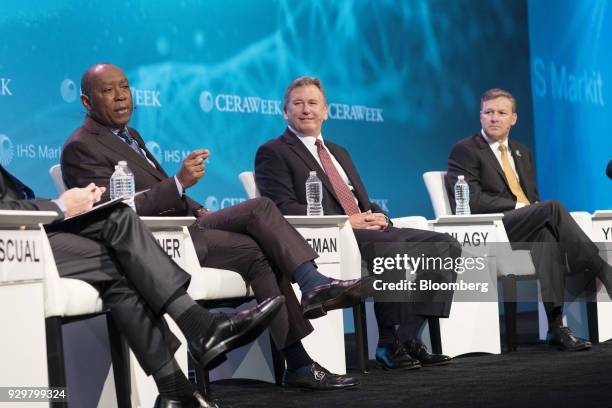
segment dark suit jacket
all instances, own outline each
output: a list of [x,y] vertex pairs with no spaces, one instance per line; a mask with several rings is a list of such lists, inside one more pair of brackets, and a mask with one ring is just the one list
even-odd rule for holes
[[[505,212],[515,209],[516,203],[516,198],[512,193],[502,168],[488,144],[479,133],[460,141],[454,145],[448,159],[448,171],[446,177],[446,186],[453,211],[455,210],[454,191],[454,186],[459,175],[464,175],[470,187],[470,207],[472,214]],[[536,184],[535,167],[532,153],[527,147],[515,141],[509,140],[509,149],[514,160],[520,183],[523,190],[530,202],[540,201],[539,195]]]
[[[332,215],[345,214],[335,194],[331,183],[322,168],[301,141],[287,128],[283,135],[260,146],[256,154],[255,163],[255,173],[256,183],[262,195],[268,197],[274,201],[283,214],[290,215],[305,215],[307,206],[305,188],[305,183],[311,170],[315,170],[323,185],[323,199],[322,204],[325,215]],[[356,168],[347,150],[325,139],[325,145],[341,165],[350,180],[361,211],[384,212],[377,204],[371,202]]]
[[58,217],[54,221],[60,221],[64,218],[63,213],[59,207],[51,200],[41,198],[30,200],[24,200],[19,196],[17,187],[12,176],[0,165],[0,209],[7,210],[49,211],[54,211],[58,213]]
[[136,197],[135,201],[138,214],[142,216],[152,216],[165,215],[169,216],[192,215],[201,205],[185,195],[181,197],[178,193],[174,177],[168,176],[153,155],[146,147],[144,141],[135,129],[129,127],[129,132],[142,149],[146,151],[148,158],[155,164],[155,168],[143,157],[133,150],[109,129],[87,116],[82,126],[74,131],[64,144],[61,160],[62,171],[64,180],[68,187],[82,187],[93,181],[98,186],[107,187],[107,191],[101,200],[109,200],[109,181],[114,171],[114,166],[121,160],[126,160],[129,167],[134,174],[136,191],[148,189],[151,190]]

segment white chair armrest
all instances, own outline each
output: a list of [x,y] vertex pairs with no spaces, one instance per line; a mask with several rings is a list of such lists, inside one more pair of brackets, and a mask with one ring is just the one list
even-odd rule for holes
[[569,213],[572,217],[580,227],[587,236],[592,239],[592,231],[593,227],[592,220],[592,216],[590,213],[582,211],[576,211]]
[[344,224],[348,221],[348,216],[344,215],[332,215],[316,216],[296,215],[291,216],[285,216],[285,218],[289,223],[295,227],[300,226],[316,227],[337,226]]
[[157,217],[149,216],[141,216],[140,219],[147,227],[152,228],[164,228],[179,227],[188,226],[192,224],[196,221],[195,217],[188,216],[174,217],[165,217],[161,216]]
[[426,218],[421,216],[408,216],[404,217],[394,218],[391,220],[394,226],[400,228],[412,228],[416,229],[429,230],[430,228],[429,224]]
[[501,213],[494,213],[490,214],[483,214],[461,215],[447,215],[438,217],[434,222],[436,224],[442,225],[449,224],[447,225],[466,224],[489,223],[492,221],[499,221],[505,216]]
[[33,211],[11,210],[0,210],[0,226],[27,226],[36,227],[40,224],[45,224],[54,220],[59,215],[54,211]]

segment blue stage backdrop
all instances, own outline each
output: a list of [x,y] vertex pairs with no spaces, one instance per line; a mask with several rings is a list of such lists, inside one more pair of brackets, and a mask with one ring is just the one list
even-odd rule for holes
[[[300,75],[319,75],[327,89],[331,118],[324,128],[324,136],[349,148],[372,197],[394,216],[414,214],[433,215],[421,175],[424,171],[445,169],[448,153],[454,141],[479,131],[479,94],[488,87],[505,87],[517,95],[521,120],[514,133],[516,138],[533,147],[527,4],[523,1],[333,1],[152,1],[93,1],[41,0],[30,6],[27,2],[3,1],[0,7],[0,83],[0,162],[44,196],[56,195],[46,170],[59,161],[61,146],[69,134],[82,122],[84,111],[79,102],[79,83],[82,72],[93,63],[107,61],[123,67],[130,81],[137,108],[131,124],[138,129],[169,173],[176,172],[185,153],[202,146],[212,151],[206,178],[189,193],[212,210],[245,200],[245,194],[236,176],[243,170],[252,170],[254,154],[259,145],[283,132],[282,95],[290,80]],[[552,61],[579,76],[583,69],[554,55],[536,53],[548,67]],[[574,31],[559,27],[554,41],[544,39],[536,44],[565,45]],[[580,34],[579,45],[589,45],[597,30],[596,21]],[[608,136],[598,127],[587,130],[583,137],[600,140]],[[593,51],[593,61],[603,57],[603,39]],[[586,65],[587,71],[604,70],[605,65]],[[558,149],[572,148],[568,143],[555,143]],[[568,125],[564,122],[555,122],[554,129]],[[555,153],[548,163],[562,159]]]
[[577,1],[571,0],[540,0],[529,2],[529,21],[531,41],[531,61],[533,100],[536,137],[538,177],[542,198],[557,198],[571,210],[612,209],[612,183],[605,175],[606,164],[612,157],[612,93],[609,86],[612,75],[612,55],[609,48],[612,43],[612,4],[606,0]]

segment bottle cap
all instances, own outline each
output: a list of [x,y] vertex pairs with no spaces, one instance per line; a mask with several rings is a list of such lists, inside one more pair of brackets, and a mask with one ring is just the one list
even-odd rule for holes
[[464,180],[464,175],[459,175],[458,178],[458,180]]
[[312,175],[316,175],[316,171],[310,171],[310,173],[308,174]]
[[123,161],[119,161],[118,164],[118,165],[123,166],[127,166],[127,162],[122,160]]

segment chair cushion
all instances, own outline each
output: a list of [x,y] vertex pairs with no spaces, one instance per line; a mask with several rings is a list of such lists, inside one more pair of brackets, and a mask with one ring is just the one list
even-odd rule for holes
[[56,299],[61,299],[61,303],[56,305],[52,308],[46,308],[46,317],[59,316],[74,316],[101,312],[103,309],[103,304],[98,291],[91,285],[81,280],[66,278],[61,278],[59,281],[59,290],[63,296],[57,296]]
[[497,255],[497,275],[500,276],[509,276],[508,275],[523,276],[535,275],[535,268],[532,261],[531,255],[529,250],[511,250],[508,245],[508,251],[498,250]]
[[253,296],[253,292],[251,288],[247,289],[246,283],[240,274],[232,271],[206,267],[202,267],[202,273],[193,275],[188,290],[189,295],[196,300],[208,300],[249,296]]

